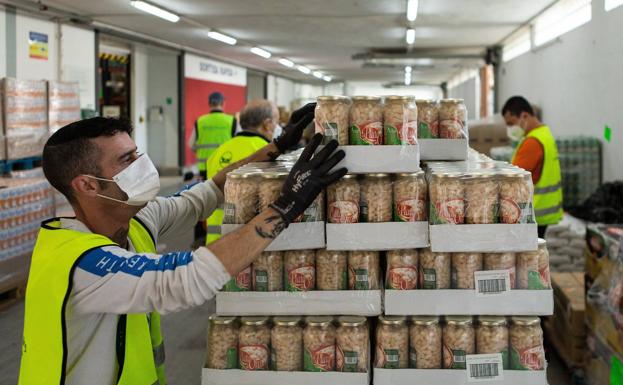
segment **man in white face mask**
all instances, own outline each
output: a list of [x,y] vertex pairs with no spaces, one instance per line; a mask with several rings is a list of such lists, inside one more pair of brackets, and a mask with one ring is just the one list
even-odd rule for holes
[[[43,153],[43,170],[48,181],[69,200],[76,214],[75,218],[53,218],[43,223],[33,252],[26,297],[23,349],[19,383],[23,385],[51,383],[101,385],[119,384],[136,385],[165,384],[163,338],[160,331],[160,314],[200,305],[214,296],[229,279],[245,268],[293,221],[311,204],[322,189],[345,174],[345,169],[329,172],[344,156],[334,141],[316,153],[323,136],[315,137],[293,168],[277,200],[240,229],[205,247],[161,255],[156,252],[157,244],[193,231],[194,224],[208,217],[223,201],[223,188],[227,172],[249,162],[271,160],[300,141],[302,129],[295,125],[287,127],[284,134],[249,157],[220,172],[211,179],[170,198],[156,197],[159,189],[158,173],[147,155],[137,153],[130,124],[116,119],[94,118],[71,124],[60,129],[46,143]],[[310,122],[313,118],[314,105],[309,105],[302,113]]]

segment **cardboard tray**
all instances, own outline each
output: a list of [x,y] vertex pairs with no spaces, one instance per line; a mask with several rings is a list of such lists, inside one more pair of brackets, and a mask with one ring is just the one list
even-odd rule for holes
[[330,250],[384,250],[428,247],[429,243],[429,231],[427,222],[386,222],[382,223],[369,223],[337,224],[327,223],[326,228],[326,234],[327,238],[326,247]]
[[466,160],[468,157],[468,143],[467,139],[418,139],[418,144],[420,148],[420,157],[422,161],[437,160]]
[[342,291],[272,292],[218,292],[216,298],[216,314],[221,315],[239,316],[254,315],[345,315],[376,316],[382,314],[382,299],[381,290],[344,290]]
[[437,252],[513,252],[537,250],[537,224],[534,223],[530,224],[480,224],[458,225],[431,225],[429,230],[430,232],[430,242],[432,251]]
[[542,316],[553,315],[553,290],[512,290],[507,294],[483,296],[477,296],[475,290],[420,290],[385,290],[384,299],[384,313],[388,315],[515,315],[531,315]]
[[346,167],[350,173],[399,173],[416,172],[420,170],[420,149],[418,145],[380,145],[376,146],[354,145],[347,145],[338,147],[346,153],[345,158],[335,168]]
[[373,385],[469,385],[473,384],[494,385],[548,385],[547,381],[546,370],[536,371],[505,370],[503,374],[503,380],[470,382],[465,370],[422,369],[374,369]]
[[223,370],[203,368],[201,385],[318,385],[325,384],[354,385],[369,385],[369,375],[365,373],[323,372],[287,372],[265,371],[246,371],[238,369]]
[[[266,251],[297,250],[325,248],[325,223],[320,221],[318,222],[313,222],[291,223],[266,249]],[[245,225],[233,224],[223,224],[221,227],[221,234],[225,235]]]

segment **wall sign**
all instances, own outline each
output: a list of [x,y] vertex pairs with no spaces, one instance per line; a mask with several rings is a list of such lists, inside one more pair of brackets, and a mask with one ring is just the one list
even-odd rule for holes
[[31,31],[29,34],[29,57],[35,59],[48,60],[48,35],[46,34]]
[[184,59],[185,65],[185,77],[194,79],[239,86],[246,86],[247,81],[246,70],[245,68],[217,61],[197,56],[190,54],[186,54]]

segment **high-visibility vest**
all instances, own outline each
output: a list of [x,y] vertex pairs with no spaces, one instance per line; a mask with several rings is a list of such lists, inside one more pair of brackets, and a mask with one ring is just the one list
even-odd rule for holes
[[200,171],[206,171],[206,162],[217,148],[223,143],[232,138],[232,129],[234,117],[230,115],[220,112],[212,112],[208,114],[200,116],[197,121],[197,139],[195,147],[196,151],[197,164]]
[[[85,233],[68,229],[62,229],[58,217],[42,223],[33,253],[26,292],[23,341],[19,385],[33,385],[64,384],[67,372],[67,350],[66,307],[72,287],[73,273],[80,258],[93,249],[104,246],[117,245],[104,235]],[[150,314],[128,314],[119,316],[119,325],[125,325],[125,334],[117,333],[116,346],[124,348],[123,356],[118,355],[119,369],[117,385],[166,385],[164,370],[164,348],[160,325],[160,315],[154,312]],[[129,228],[129,237],[137,252],[156,253],[155,244],[148,230],[136,220],[132,219]]]
[[[208,179],[213,178],[219,171],[228,166],[251,155],[269,143],[263,136],[247,131],[242,131],[233,138],[220,146],[207,161],[207,171]],[[219,208],[207,219],[207,229],[206,244],[211,243],[220,238],[220,227],[223,221],[223,210]]]
[[[549,225],[558,223],[563,217],[563,195],[561,180],[561,172],[558,152],[555,140],[548,126],[545,125],[534,129],[529,132],[524,139],[533,138],[539,141],[543,148],[544,156],[542,170],[540,178],[534,187],[534,207],[536,219],[538,225]],[[517,151],[516,149],[511,161],[514,165]],[[524,142],[522,141],[517,148],[518,150]]]

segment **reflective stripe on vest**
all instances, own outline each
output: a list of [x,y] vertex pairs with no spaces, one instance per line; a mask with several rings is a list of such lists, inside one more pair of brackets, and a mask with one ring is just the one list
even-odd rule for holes
[[[64,385],[66,379],[68,346],[65,314],[73,282],[73,272],[81,257],[93,249],[116,244],[105,236],[61,228],[60,219],[56,218],[43,222],[33,252],[26,293],[22,353],[19,380],[19,385],[58,384]],[[119,385],[149,385],[166,383],[162,364],[156,367],[153,346],[162,345],[159,314],[153,313],[148,321],[147,314],[137,314],[123,315],[119,317],[123,332],[118,338],[123,338],[123,346],[121,353],[118,380]],[[129,237],[137,252],[155,252],[155,245],[148,232],[137,220],[130,221]]]
[[[534,207],[536,220],[539,225],[548,225],[557,223],[563,218],[561,173],[558,152],[555,140],[548,126],[541,126],[529,132],[525,138],[531,137],[537,139],[543,148],[544,154],[543,165],[541,175],[539,180],[534,187]],[[513,162],[514,164],[517,150],[513,156]],[[518,148],[524,143],[521,142]]]
[[197,119],[197,138],[195,146],[196,150],[197,165],[200,171],[206,170],[206,162],[217,148],[223,143],[231,139],[233,122],[234,118],[233,116],[220,112],[213,112],[202,116]]

